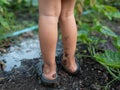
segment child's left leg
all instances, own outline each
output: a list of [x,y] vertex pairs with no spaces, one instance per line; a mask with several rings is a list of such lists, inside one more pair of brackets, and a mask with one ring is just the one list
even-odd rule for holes
[[61,0],[39,0],[39,16],[40,14],[39,19],[39,31],[40,45],[43,57],[44,62],[43,73],[44,71],[44,76],[48,79],[52,80],[56,78],[55,76],[56,70],[55,55],[56,51],[57,37],[57,29],[58,19],[60,14],[61,8]]
[[74,8],[76,0],[61,0],[61,8],[60,23],[62,35],[62,39],[64,51],[63,60],[62,60],[65,65],[65,66],[71,73],[76,71],[77,67],[75,60],[75,54],[77,39],[77,28],[74,15]]

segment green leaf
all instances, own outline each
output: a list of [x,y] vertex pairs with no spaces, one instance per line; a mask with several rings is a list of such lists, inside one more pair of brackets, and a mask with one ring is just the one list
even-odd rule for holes
[[114,38],[113,44],[119,49],[120,49],[120,36],[116,37],[118,38]]
[[91,41],[90,37],[89,39],[89,34],[90,34],[88,30],[84,29],[86,30],[79,30],[78,33],[78,38],[77,36],[78,41],[82,41],[84,43],[92,42]]
[[106,52],[101,54],[97,54],[93,57],[95,57],[97,61],[106,66],[108,66],[114,68],[120,68],[120,52],[106,51],[104,51]]
[[9,2],[6,0],[1,0],[1,2],[0,0],[1,4],[5,4],[9,5]]
[[10,30],[9,24],[7,22],[3,21],[1,22],[0,22],[2,26],[9,30]]
[[106,12],[117,12],[118,10],[117,11],[116,7],[111,6],[107,5],[104,5],[104,8]]
[[112,13],[109,13],[109,16],[116,18],[120,18],[120,12],[116,12]]
[[100,25],[94,25],[92,28],[92,30],[101,31],[99,30],[103,27]]
[[112,30],[105,26],[102,26],[101,30],[100,28],[100,32],[104,34],[105,35],[106,35],[116,38],[117,36]]
[[95,5],[96,1],[97,0],[90,0],[90,5],[91,7]]

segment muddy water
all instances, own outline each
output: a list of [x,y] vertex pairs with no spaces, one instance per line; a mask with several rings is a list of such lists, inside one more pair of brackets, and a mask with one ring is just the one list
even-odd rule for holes
[[[6,62],[6,66],[5,71],[10,71],[13,67],[16,68],[20,66],[21,64],[21,60],[25,60],[23,59],[27,60],[35,58],[39,58],[41,56],[41,52],[38,38],[38,35],[34,35],[36,36],[30,38],[24,39],[23,39],[16,45],[11,46],[9,49],[9,51],[1,56],[0,55],[0,60],[5,60]],[[56,51],[56,56],[60,51],[61,53],[62,47],[62,46],[61,42],[58,42],[57,48]]]

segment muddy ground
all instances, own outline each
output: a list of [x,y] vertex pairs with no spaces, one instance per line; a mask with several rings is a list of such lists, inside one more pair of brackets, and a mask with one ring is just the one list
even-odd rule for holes
[[[36,62],[37,62],[41,59],[36,58],[38,59],[28,60],[30,61],[23,60],[22,62],[23,66],[17,69],[13,69],[12,71],[8,73],[4,73],[6,76],[5,80],[0,82],[0,90],[103,90],[104,86],[111,80],[111,77],[108,73],[105,68],[93,60],[87,59],[85,59],[81,65],[81,74],[75,77],[70,76],[62,70],[60,65],[57,66],[59,67],[58,74],[60,79],[60,83],[58,87],[52,87],[54,88],[46,87],[45,87],[41,85],[39,80],[35,78],[37,77],[36,76],[33,71],[33,68]],[[111,86],[111,90],[120,90],[120,81],[116,82]]]
[[[42,57],[28,60],[22,60],[21,62],[21,66],[18,68],[13,68],[11,71],[7,72],[1,72],[4,78],[4,80],[1,80],[0,83],[0,90],[104,90],[104,88],[108,82],[112,80],[112,78],[104,67],[94,60],[90,58],[79,58],[78,56],[81,52],[81,51],[85,49],[83,49],[81,44],[79,43],[78,42],[77,48],[78,48],[76,52],[76,56],[79,61],[80,61],[81,65],[81,72],[76,77],[70,76],[65,72],[64,72],[59,63],[59,61],[57,61],[58,72],[60,83],[59,82],[58,86],[48,87],[44,87],[46,86],[41,85],[40,80],[39,78],[36,78],[36,74],[34,72],[34,65],[41,60],[42,60]],[[120,90],[120,81],[115,81],[111,86],[109,90]]]
[[[21,60],[21,66],[17,68],[16,67],[14,68],[10,71],[0,71],[0,90],[104,90],[104,88],[107,84],[108,82],[112,80],[112,78],[110,74],[108,72],[104,67],[94,60],[90,58],[79,58],[78,54],[80,54],[83,49],[83,48],[79,42],[77,45],[77,47],[76,56],[80,62],[81,66],[81,70],[80,74],[75,77],[70,76],[65,72],[62,69],[60,63],[59,65],[59,61],[57,61],[58,72],[60,83],[55,87],[46,87],[42,85],[41,84],[39,79],[37,77],[36,79],[36,74],[34,72],[34,65],[41,60],[42,60],[42,57],[26,60],[26,59]],[[108,22],[108,26],[110,26],[119,36],[120,34],[120,28],[119,24],[109,24]],[[120,90],[120,81],[116,81],[111,85],[109,90]],[[6,49],[4,49],[0,47],[0,51],[3,53],[0,53],[0,54],[8,52],[6,51],[8,50],[9,52],[9,48],[11,45],[11,41],[9,42],[5,42],[5,44],[4,48],[8,48]],[[108,44],[109,50],[111,47],[112,46]],[[26,36],[23,37],[28,38],[30,37],[28,34],[28,37]],[[15,39],[12,39],[12,43],[14,43],[13,40]]]

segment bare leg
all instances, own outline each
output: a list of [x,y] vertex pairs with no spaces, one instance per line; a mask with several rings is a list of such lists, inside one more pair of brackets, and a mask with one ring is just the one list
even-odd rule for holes
[[75,1],[77,0],[62,0],[61,7],[60,23],[61,28],[62,38],[62,39],[64,50],[63,60],[62,60],[64,65],[66,66],[69,71],[74,72],[76,71],[77,67],[76,63],[75,62],[75,58],[74,56],[76,48],[77,34],[77,29],[75,20],[74,15],[74,11]]
[[57,36],[57,29],[58,19],[60,14],[61,8],[61,0],[39,0],[39,16],[40,14],[39,19],[39,36],[41,49],[43,57],[44,62],[44,66],[43,69],[45,77],[51,80],[55,78],[54,76],[56,72],[55,54],[56,50]]

